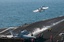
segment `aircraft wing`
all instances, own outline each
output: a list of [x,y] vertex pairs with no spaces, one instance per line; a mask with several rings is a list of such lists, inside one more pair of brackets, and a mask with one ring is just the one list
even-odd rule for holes
[[39,10],[37,9],[32,12],[39,12]]
[[46,10],[47,9],[50,7],[42,7],[42,9]]
[[35,36],[23,35],[23,38],[37,38]]

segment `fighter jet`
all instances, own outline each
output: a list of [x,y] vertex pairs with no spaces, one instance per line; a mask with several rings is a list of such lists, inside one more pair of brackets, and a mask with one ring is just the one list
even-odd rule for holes
[[32,35],[27,35],[30,33],[26,30],[25,30],[21,31],[21,32],[17,34],[13,33],[15,32],[9,31],[11,35],[0,35],[0,38],[21,38],[25,39],[36,38],[36,37],[31,34]]
[[32,11],[34,12],[41,12],[49,8],[50,7],[41,6],[41,7],[35,10]]

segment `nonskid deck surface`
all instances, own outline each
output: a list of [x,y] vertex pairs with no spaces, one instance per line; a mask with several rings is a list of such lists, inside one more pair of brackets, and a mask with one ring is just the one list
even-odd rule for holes
[[[19,32],[25,29],[29,31],[31,31],[35,28],[42,28],[44,26],[49,26],[54,23],[55,23],[64,19],[64,16],[60,17],[58,17],[56,18],[50,19],[43,21],[36,22],[28,25],[26,26],[27,25],[23,26],[20,26],[16,28],[18,29],[13,29],[13,31],[18,33]],[[47,30],[43,32],[43,38],[47,40],[44,41],[43,39],[43,42],[50,42],[50,37],[52,34],[53,38],[53,42],[57,42],[55,41],[60,40],[60,38],[59,34],[62,32],[64,32],[64,21],[63,21],[59,23],[58,24],[51,27],[52,29],[50,33],[48,30]],[[6,31],[0,34],[11,34],[7,31],[9,30]],[[0,30],[1,30],[1,29],[0,28]],[[39,41],[40,41],[40,40],[39,39]]]

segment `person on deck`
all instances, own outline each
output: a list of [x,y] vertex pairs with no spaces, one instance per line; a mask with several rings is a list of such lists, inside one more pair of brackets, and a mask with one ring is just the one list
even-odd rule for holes
[[50,28],[48,30],[50,33],[52,29]]

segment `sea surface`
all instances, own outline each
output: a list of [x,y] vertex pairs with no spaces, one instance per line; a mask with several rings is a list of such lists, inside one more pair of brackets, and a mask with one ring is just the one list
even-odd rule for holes
[[[26,23],[29,23],[27,24],[33,23],[39,21],[53,18],[61,16],[64,16],[64,0],[0,0],[0,28],[11,27],[20,26]],[[32,11],[38,8],[42,6],[46,6],[49,7],[47,10],[40,12],[35,13]]]

